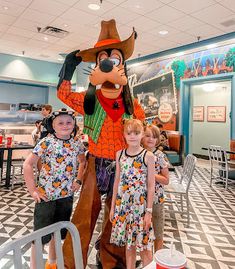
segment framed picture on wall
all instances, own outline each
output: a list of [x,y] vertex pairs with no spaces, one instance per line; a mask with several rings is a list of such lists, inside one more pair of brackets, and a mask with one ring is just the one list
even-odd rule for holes
[[226,122],[226,106],[208,106],[207,109],[207,121],[210,122]]
[[166,73],[165,73],[137,83],[133,85],[133,93],[134,97],[136,97],[143,108],[145,112],[146,118],[152,117],[154,116],[159,118],[161,122],[166,123],[170,121],[173,115],[173,114],[177,114],[178,110],[177,105],[177,95],[175,87],[174,76],[173,72],[171,71]]
[[193,121],[200,121],[200,122],[204,121],[204,106],[194,106],[193,109]]

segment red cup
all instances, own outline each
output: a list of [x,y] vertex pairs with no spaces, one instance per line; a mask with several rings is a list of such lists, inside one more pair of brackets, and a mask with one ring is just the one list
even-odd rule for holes
[[7,146],[11,146],[12,144],[12,136],[8,136],[7,138],[6,136],[6,144]]
[[3,142],[3,137],[4,136],[0,135],[0,144],[4,143]]

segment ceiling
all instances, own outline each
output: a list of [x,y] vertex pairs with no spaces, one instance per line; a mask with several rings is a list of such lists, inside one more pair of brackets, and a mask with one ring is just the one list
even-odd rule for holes
[[[78,49],[86,49],[94,46],[97,40],[100,29],[100,21],[115,18],[120,36],[122,40],[130,37],[133,25],[137,31],[138,35],[135,46],[135,51],[132,57],[133,58],[195,42],[199,39],[203,40],[235,31],[235,0],[103,0],[100,9],[95,11],[88,8],[88,3],[93,3],[100,4],[100,0],[0,0],[0,53],[19,55],[23,54],[27,57],[49,61],[56,61],[63,60],[59,54],[68,52]],[[60,38],[43,34],[38,32],[37,27],[43,28],[47,26],[53,26],[70,32],[66,37]],[[168,31],[167,35],[160,35],[159,31]]]

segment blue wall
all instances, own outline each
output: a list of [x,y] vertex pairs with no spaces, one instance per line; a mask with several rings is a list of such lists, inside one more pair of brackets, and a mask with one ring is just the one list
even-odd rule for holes
[[61,68],[62,64],[36,60],[18,56],[20,57],[6,54],[0,54],[0,77],[13,78],[27,80],[42,82],[51,83],[57,83],[58,79],[58,75]]

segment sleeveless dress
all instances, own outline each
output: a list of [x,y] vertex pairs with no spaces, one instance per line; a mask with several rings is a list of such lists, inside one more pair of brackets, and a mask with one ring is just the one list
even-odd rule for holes
[[129,248],[134,245],[137,251],[142,251],[146,249],[151,250],[153,245],[154,235],[152,225],[148,231],[144,231],[144,220],[147,198],[147,167],[144,161],[147,150],[143,149],[139,154],[132,156],[128,155],[124,149],[121,153],[119,158],[120,168],[120,181],[117,194],[114,215],[110,242],[118,246],[126,246]]

